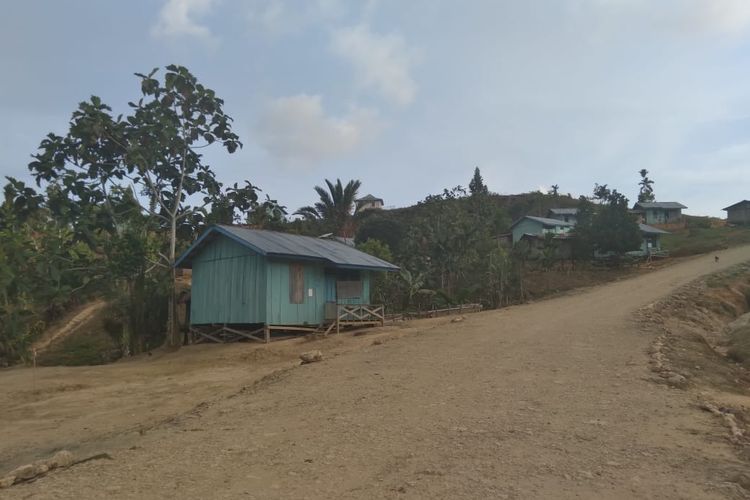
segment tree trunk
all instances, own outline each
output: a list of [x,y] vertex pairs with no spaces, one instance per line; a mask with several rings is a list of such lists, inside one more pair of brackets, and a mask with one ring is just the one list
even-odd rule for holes
[[168,298],[168,319],[166,341],[167,345],[174,348],[179,348],[182,344],[177,323],[176,312],[176,270],[174,266],[176,258],[176,217],[172,217],[170,232],[170,245],[169,254],[170,276],[170,284]]

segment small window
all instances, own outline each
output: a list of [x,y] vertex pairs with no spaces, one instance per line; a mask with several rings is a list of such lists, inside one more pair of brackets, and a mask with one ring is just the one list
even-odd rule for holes
[[337,281],[337,299],[358,299],[362,298],[363,290],[363,285],[362,281]]
[[340,281],[360,281],[361,279],[359,270],[340,269],[337,274],[337,279]]
[[295,304],[302,304],[304,301],[304,269],[302,264],[289,264],[290,290],[290,303]]

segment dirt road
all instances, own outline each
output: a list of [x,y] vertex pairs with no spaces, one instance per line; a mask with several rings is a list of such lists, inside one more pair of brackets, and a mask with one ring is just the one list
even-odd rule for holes
[[[318,348],[342,354],[318,363],[279,371],[257,384],[214,376],[206,382],[216,397],[208,403],[145,431],[99,441],[114,459],[90,462],[2,492],[7,498],[317,498],[742,498],[743,492],[727,478],[746,467],[726,439],[720,419],[694,409],[692,394],[652,382],[646,351],[651,339],[632,319],[634,312],[701,275],[750,259],[750,247],[722,251],[719,264],[711,254],[642,276],[541,302],[468,316],[461,323],[433,322],[403,333],[394,328],[378,337],[366,336],[321,343],[293,344],[292,349]],[[122,401],[149,401],[138,412],[157,404],[159,393],[173,414],[179,406],[171,393],[158,391],[161,377],[147,384],[148,361],[138,368],[143,376],[133,394],[121,393]],[[187,381],[170,387],[182,401],[199,401],[207,394],[200,377],[185,370]],[[23,407],[43,427],[46,418],[30,402]],[[60,419],[62,434],[82,423],[68,417]],[[203,357],[195,373],[212,374]],[[189,348],[168,362],[192,359]],[[239,368],[217,367],[236,377],[243,373]],[[279,366],[291,366],[287,354],[277,359]],[[103,368],[89,370],[90,375],[109,373]],[[229,394],[233,383],[247,387]],[[214,352],[228,355],[233,345]],[[27,376],[25,372],[12,372],[13,377]]]

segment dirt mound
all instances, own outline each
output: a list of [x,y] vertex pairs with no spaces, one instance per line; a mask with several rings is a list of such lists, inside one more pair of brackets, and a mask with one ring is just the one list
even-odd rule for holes
[[693,390],[701,408],[721,417],[732,424],[731,440],[742,447],[743,453],[747,454],[750,446],[750,389],[750,371],[743,364],[750,360],[750,264],[742,264],[729,270],[692,283],[682,288],[675,294],[640,311],[641,319],[658,334],[650,350],[652,371],[658,375],[656,380],[678,388]]
[[728,344],[727,355],[735,361],[743,364],[746,368],[750,368],[750,313],[746,313],[739,318],[728,325],[726,331],[728,339]]

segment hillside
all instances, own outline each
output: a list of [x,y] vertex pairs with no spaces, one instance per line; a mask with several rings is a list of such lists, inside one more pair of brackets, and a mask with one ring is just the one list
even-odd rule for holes
[[727,225],[725,220],[715,218],[686,216],[686,228],[670,230],[671,234],[664,236],[662,240],[665,249],[669,250],[671,255],[676,257],[693,255],[711,252],[718,250],[750,243],[750,227],[734,226]]

